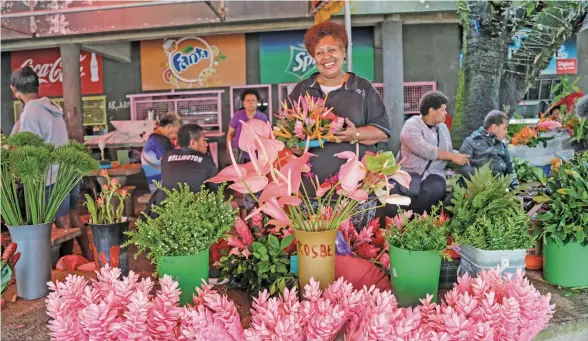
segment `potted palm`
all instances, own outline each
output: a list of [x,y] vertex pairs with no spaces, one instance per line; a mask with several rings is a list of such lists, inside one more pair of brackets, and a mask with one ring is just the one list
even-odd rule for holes
[[476,170],[470,181],[466,179],[464,185],[456,185],[452,205],[448,209],[453,213],[453,217],[448,227],[451,234],[455,236],[456,243],[460,245],[461,261],[458,275],[465,271],[474,276],[483,270],[501,266],[503,271],[515,273],[517,269],[525,269],[525,257],[527,250],[534,245],[533,237],[529,233],[531,222],[529,217],[523,209],[520,200],[516,197],[516,193],[509,189],[512,180],[509,176],[493,175],[488,164]]
[[423,299],[429,294],[433,296],[433,300],[437,299],[442,257],[449,260],[449,256],[445,250],[447,238],[446,230],[447,222],[445,215],[439,214],[440,206],[432,207],[430,214],[416,215],[410,219],[410,213],[402,212],[394,219],[389,221],[389,225],[384,231],[389,245],[391,286],[400,306],[411,306],[419,304],[419,299]]
[[153,205],[154,218],[145,215],[145,219],[137,221],[135,229],[126,233],[129,239],[122,247],[132,244],[137,246],[138,254],[148,251],[147,257],[156,266],[159,277],[168,274],[178,281],[181,291],[180,301],[183,305],[191,301],[194,290],[202,284],[202,280],[208,280],[209,268],[209,250],[212,245],[227,234],[235,222],[235,212],[228,201],[224,201],[223,186],[215,193],[209,191],[203,186],[198,193],[192,192],[187,184],[180,184],[178,188],[171,191],[161,187],[161,183],[156,185],[166,193],[166,199],[158,205]]
[[110,178],[106,170],[102,170],[99,175],[106,179],[106,183],[102,184],[101,189],[101,193],[97,195],[95,201],[92,196],[85,194],[86,200],[85,204],[90,214],[90,220],[89,224],[92,230],[92,236],[95,248],[94,258],[97,268],[100,268],[109,263],[111,267],[116,267],[120,268],[123,275],[127,276],[129,271],[128,252],[128,247],[121,247],[127,240],[126,232],[128,232],[130,221],[127,217],[123,217],[125,198],[129,196],[128,192],[121,185],[117,178]]
[[[18,244],[22,256],[16,267],[17,292],[20,298],[34,299],[46,296],[49,292],[46,283],[51,280],[51,230],[58,208],[77,183],[86,175],[98,168],[98,162],[92,158],[84,146],[74,141],[58,147],[46,143],[38,136],[29,132],[22,132],[5,139],[1,151],[1,214],[9,229],[12,240]],[[54,175],[56,180],[51,191],[46,185],[46,180]],[[21,187],[23,201],[21,205],[19,194]]]
[[588,285],[588,268],[585,263],[588,258],[588,209],[588,151],[567,162],[563,162],[558,168],[554,169],[548,181],[548,194],[535,197],[536,201],[544,202],[549,205],[549,209],[538,217],[543,225],[542,235],[544,243],[544,276],[547,281],[564,287],[579,287]]

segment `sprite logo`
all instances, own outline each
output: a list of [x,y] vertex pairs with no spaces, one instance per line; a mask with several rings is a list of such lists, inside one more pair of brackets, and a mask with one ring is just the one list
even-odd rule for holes
[[290,46],[290,59],[285,71],[287,73],[295,76],[301,80],[306,78],[316,71],[316,67],[314,58],[308,53],[303,44],[299,44],[298,46]]

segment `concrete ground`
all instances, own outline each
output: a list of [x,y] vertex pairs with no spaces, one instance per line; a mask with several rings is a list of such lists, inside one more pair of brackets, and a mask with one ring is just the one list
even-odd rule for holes
[[543,330],[533,341],[588,341],[588,288],[575,290],[559,288],[547,282],[543,279],[542,272],[531,271],[527,271],[527,276],[532,284],[543,294],[547,292],[551,292],[551,301],[555,306],[556,311],[547,329]]

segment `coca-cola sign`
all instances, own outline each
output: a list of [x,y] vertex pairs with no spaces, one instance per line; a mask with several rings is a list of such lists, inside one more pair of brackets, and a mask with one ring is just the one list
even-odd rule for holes
[[[11,52],[11,62],[12,70],[22,67],[27,66],[31,67],[38,75],[40,83],[40,87],[39,92],[41,96],[56,97],[63,97],[63,71],[62,59],[58,48]],[[96,54],[87,52],[81,52],[80,57],[81,92],[86,95],[103,93],[102,63],[102,57]]]

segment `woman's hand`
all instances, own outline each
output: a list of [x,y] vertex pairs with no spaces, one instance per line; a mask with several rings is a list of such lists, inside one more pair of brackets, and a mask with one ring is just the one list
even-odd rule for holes
[[352,122],[347,118],[345,118],[346,128],[345,130],[339,131],[334,134],[340,141],[341,142],[348,142],[352,141],[356,139],[356,135],[357,129],[354,123]]
[[465,154],[456,153],[452,153],[451,162],[459,166],[462,166],[466,164],[469,164],[469,155]]

